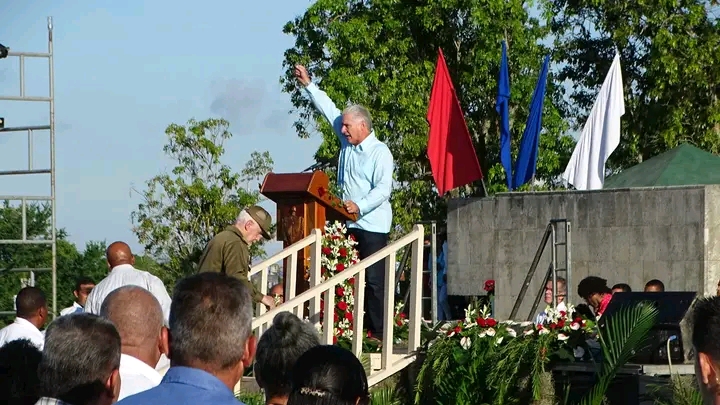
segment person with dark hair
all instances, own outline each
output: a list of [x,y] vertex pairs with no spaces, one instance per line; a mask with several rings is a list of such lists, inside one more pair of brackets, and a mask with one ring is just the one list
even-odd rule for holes
[[121,351],[120,374],[122,382],[119,400],[157,386],[161,382],[162,376],[154,369],[162,355],[167,355],[168,341],[168,329],[164,326],[162,309],[158,301],[150,292],[139,286],[125,286],[117,289],[109,294],[101,306],[101,315],[112,322],[116,326],[121,338]]
[[43,334],[40,330],[44,325],[48,316],[48,309],[45,295],[42,290],[36,287],[24,287],[17,295],[15,299],[16,311],[16,317],[13,323],[0,330],[0,347],[8,342],[19,339],[28,339],[42,351],[44,340]]
[[720,324],[720,297],[704,297],[697,301],[694,308],[692,318],[692,343],[695,354],[695,373],[697,382],[703,397],[704,405],[713,405],[720,404],[720,359]]
[[594,309],[596,317],[600,317],[607,307],[612,297],[612,290],[607,285],[607,280],[594,276],[588,276],[582,280],[578,285],[578,295],[582,298]]
[[611,291],[613,294],[617,292],[632,292],[631,288],[628,284],[624,283],[617,283],[619,284],[615,284],[612,288]]
[[82,276],[76,279],[75,287],[73,293],[76,299],[72,306],[65,308],[60,312],[60,317],[72,313],[80,313],[84,312],[84,307],[88,297],[95,285],[95,281],[88,277]]
[[241,280],[216,272],[203,272],[183,278],[177,283],[173,294],[170,315],[169,356],[171,360],[171,366],[158,386],[119,401],[123,405],[175,405],[194,404],[235,405],[242,404],[235,398],[233,389],[243,376],[245,368],[251,365],[255,352],[256,342],[251,330],[253,303],[249,287]]
[[46,332],[46,340],[42,358],[38,371],[40,379],[42,397],[37,403],[41,405],[60,404],[85,405],[110,405],[116,402],[120,389],[120,381],[119,370],[121,354],[121,342],[119,333],[111,322],[96,315],[83,313],[69,315],[58,318],[50,324]]
[[368,383],[364,368],[358,359],[352,352],[334,345],[315,346],[306,352],[299,358],[292,371],[292,390],[286,405],[369,405],[370,401]]
[[663,282],[657,279],[654,279],[649,281],[645,284],[644,291],[645,292],[663,292],[665,291],[665,287]]
[[320,338],[318,332],[312,324],[303,321],[290,312],[281,312],[274,317],[272,325],[262,335],[258,343],[255,359],[254,373],[258,386],[263,390],[265,395],[266,405],[286,405],[288,397],[291,391],[291,381],[290,376],[292,368],[303,353],[314,347],[320,345]]
[[0,348],[0,404],[15,405],[34,405],[39,398],[38,392],[40,388],[38,369],[42,356],[41,352],[29,339],[19,339],[8,343]]

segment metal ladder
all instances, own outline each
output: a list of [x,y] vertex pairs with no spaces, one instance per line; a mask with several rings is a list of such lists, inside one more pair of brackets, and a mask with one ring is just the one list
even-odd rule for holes
[[[570,297],[572,284],[571,277],[571,221],[564,219],[553,219],[550,220],[542,237],[541,241],[517,299],[516,300],[510,315],[510,319],[515,319],[532,280],[534,276],[545,248],[550,240],[552,243],[551,261],[543,281],[543,283],[536,296],[527,318],[528,321],[533,320],[545,290],[546,280],[552,280],[553,284],[553,305],[557,306],[557,276],[565,278],[566,282],[566,297]],[[562,265],[558,262],[564,262]]]

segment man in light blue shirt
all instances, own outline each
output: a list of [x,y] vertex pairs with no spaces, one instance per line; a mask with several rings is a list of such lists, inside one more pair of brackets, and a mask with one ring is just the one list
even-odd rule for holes
[[[348,233],[356,239],[359,256],[363,259],[380,250],[387,245],[392,222],[392,211],[390,201],[393,171],[393,157],[388,147],[377,139],[373,130],[371,116],[367,109],[358,105],[351,105],[341,112],[330,98],[312,82],[305,67],[301,65],[295,65],[295,75],[306,91],[315,106],[331,124],[340,142],[341,146],[338,163],[338,184],[347,211],[352,214],[358,214],[358,221],[348,224]],[[365,323],[373,336],[381,337],[383,332],[385,277],[384,260],[367,269],[365,302],[366,318]]]
[[251,365],[255,353],[256,341],[251,329],[253,301],[248,287],[240,280],[221,273],[203,272],[182,279],[175,286],[170,312],[169,327],[170,332],[169,347],[171,366],[158,386],[118,401],[122,405],[189,405],[202,404],[225,405],[243,405],[234,396],[233,389],[242,377],[245,369]]

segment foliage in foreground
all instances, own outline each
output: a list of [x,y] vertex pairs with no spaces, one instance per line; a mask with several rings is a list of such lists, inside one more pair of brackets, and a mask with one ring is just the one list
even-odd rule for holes
[[425,358],[418,377],[415,404],[447,404],[465,405],[488,404],[517,404],[541,400],[554,390],[548,386],[548,372],[554,363],[572,361],[578,358],[594,361],[587,342],[588,338],[596,337],[601,346],[602,361],[598,366],[598,379],[595,385],[581,400],[580,405],[601,405],[610,382],[614,379],[619,368],[624,365],[655,323],[658,311],[645,303],[622,310],[606,319],[602,327],[574,315],[572,306],[568,306],[568,312],[548,310],[548,319],[541,325],[508,321],[498,322],[483,312],[469,307],[465,320],[444,325],[436,330],[437,334],[427,345]]

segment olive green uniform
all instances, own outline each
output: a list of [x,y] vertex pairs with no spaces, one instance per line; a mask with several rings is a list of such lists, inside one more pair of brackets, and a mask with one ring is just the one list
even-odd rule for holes
[[238,279],[246,283],[250,289],[253,300],[260,303],[264,296],[249,279],[250,263],[251,263],[249,246],[236,226],[228,226],[227,228],[216,235],[208,244],[199,262],[198,268],[199,272],[219,272]]

